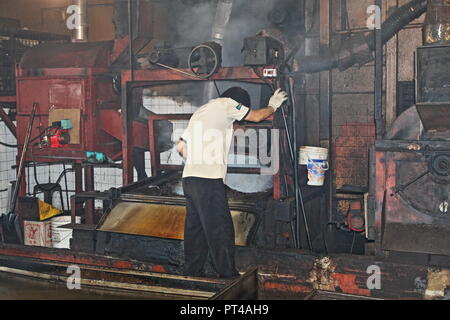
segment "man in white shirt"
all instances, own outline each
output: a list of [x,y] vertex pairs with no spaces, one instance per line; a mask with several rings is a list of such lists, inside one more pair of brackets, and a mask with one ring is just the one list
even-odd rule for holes
[[227,171],[228,155],[233,135],[233,125],[235,121],[261,122],[269,117],[278,110],[287,99],[287,94],[279,88],[271,98],[266,108],[251,111],[249,94],[241,88],[235,87],[223,93],[220,98],[212,100],[197,110],[190,119],[188,126],[177,144],[177,150],[186,160],[183,175],[183,188],[187,203],[187,214],[185,222],[184,244],[185,262],[185,273],[194,276],[201,276],[209,253],[212,259],[214,267],[221,278],[231,278],[240,276],[235,267],[234,254],[234,228],[230,213],[224,182]]

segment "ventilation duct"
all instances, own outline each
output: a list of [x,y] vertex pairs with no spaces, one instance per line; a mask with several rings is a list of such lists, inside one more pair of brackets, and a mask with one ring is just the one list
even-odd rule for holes
[[[375,48],[375,35],[372,33],[366,37],[362,35],[356,35],[346,42],[344,46],[337,52],[330,52],[328,55],[305,57],[300,61],[302,73],[314,73],[337,68],[342,71],[346,70],[356,64],[363,65],[373,60],[373,52]],[[392,37],[410,23],[427,11],[428,0],[414,0],[396,10],[383,24],[381,28],[383,44],[387,43]]]
[[224,38],[225,30],[231,15],[233,3],[233,0],[218,0],[217,8],[212,30],[211,40],[214,41],[223,46],[223,42]]

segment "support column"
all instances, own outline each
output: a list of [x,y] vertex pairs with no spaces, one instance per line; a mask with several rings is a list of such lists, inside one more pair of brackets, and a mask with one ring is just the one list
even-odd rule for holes
[[[319,135],[321,147],[327,148],[329,151],[330,167],[326,179],[327,204],[328,218],[329,222],[333,220],[334,204],[333,199],[335,192],[334,178],[333,147],[333,139],[332,102],[332,70],[328,70],[320,73],[320,84],[319,91],[320,95],[319,102],[320,114],[319,121]],[[330,0],[320,0],[320,53],[323,54],[328,52],[331,46],[331,35],[332,31],[331,24],[331,8],[332,4]]]
[[[398,35],[396,34],[386,45],[386,97],[385,116],[386,126],[385,130],[387,131],[392,124],[396,118],[397,96],[398,70]],[[385,17],[389,15],[389,12],[398,8],[398,0],[387,0],[386,3],[384,13]]]
[[[85,191],[94,191],[94,167],[90,165],[89,165],[84,168],[84,173]],[[86,220],[86,224],[94,224],[94,212],[95,208],[94,203],[95,205],[94,200],[87,200],[85,204]]]
[[[80,163],[75,163],[74,165],[75,181],[75,194],[80,194],[83,190],[83,181],[82,168]],[[72,209],[71,207],[72,219],[72,223],[75,223],[75,216],[77,215],[81,215],[81,213],[83,209],[83,205],[75,202],[75,198],[73,196],[72,198],[71,203]],[[75,204],[75,210],[73,207]]]

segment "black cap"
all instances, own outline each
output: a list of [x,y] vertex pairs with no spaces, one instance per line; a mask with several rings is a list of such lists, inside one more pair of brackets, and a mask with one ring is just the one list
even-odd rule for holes
[[251,106],[251,102],[249,94],[247,91],[239,87],[234,87],[225,91],[221,96],[223,98],[230,98],[243,105],[250,108]]

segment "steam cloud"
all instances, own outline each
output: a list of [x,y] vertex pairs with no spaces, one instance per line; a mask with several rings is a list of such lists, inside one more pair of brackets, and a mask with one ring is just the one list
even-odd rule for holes
[[[243,45],[244,38],[255,35],[261,30],[269,26],[268,14],[275,4],[282,2],[278,0],[234,0],[231,16],[225,32],[223,51],[223,66],[239,66],[243,64],[243,57],[241,52]],[[217,0],[189,2],[178,0],[174,10],[176,10],[177,21],[175,47],[180,46],[189,46],[202,43],[211,40],[211,34],[217,6]]]

